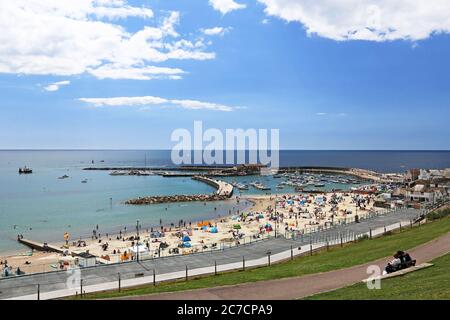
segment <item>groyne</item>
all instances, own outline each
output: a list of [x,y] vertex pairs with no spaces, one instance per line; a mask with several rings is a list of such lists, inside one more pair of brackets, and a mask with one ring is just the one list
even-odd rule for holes
[[205,202],[210,201],[215,201],[226,200],[232,196],[233,190],[233,186],[223,181],[216,180],[203,176],[195,176],[191,179],[205,183],[212,186],[217,189],[215,193],[211,194],[185,195],[157,196],[153,196],[141,197],[134,199],[127,200],[124,204],[133,205],[143,205],[156,204],[178,202],[184,202],[201,201]]
[[19,237],[18,238],[18,242],[30,248],[38,251],[49,252],[63,253],[63,250],[60,248],[51,244],[45,243],[41,243],[27,239]]

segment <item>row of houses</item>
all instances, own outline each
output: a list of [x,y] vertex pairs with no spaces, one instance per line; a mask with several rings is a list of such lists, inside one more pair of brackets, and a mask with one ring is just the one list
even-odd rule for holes
[[450,192],[450,168],[441,170],[425,169],[412,169],[407,172],[405,176],[405,183],[404,192],[405,200],[411,202],[424,203],[434,203],[449,196]]
[[375,200],[375,206],[389,208],[406,205],[411,205],[419,207],[425,205],[432,204],[448,198],[450,194],[450,169],[438,170],[411,169],[405,173],[404,178],[402,182],[391,185],[389,189],[383,192],[379,192]]

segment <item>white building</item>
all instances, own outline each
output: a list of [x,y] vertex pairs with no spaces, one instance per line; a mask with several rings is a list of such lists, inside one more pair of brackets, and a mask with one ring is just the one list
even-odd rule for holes
[[444,177],[448,179],[450,179],[450,168],[448,168],[444,170]]
[[431,178],[431,174],[429,170],[421,169],[420,168],[420,173],[418,179],[421,180],[430,180]]
[[419,184],[406,190],[406,201],[422,202],[433,203],[438,200],[446,197],[447,193],[444,188],[432,188],[421,184]]

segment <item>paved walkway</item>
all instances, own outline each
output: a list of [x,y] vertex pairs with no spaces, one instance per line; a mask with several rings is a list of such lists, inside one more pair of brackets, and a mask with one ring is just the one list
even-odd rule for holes
[[[282,300],[302,298],[308,296],[319,293],[337,289],[354,284],[368,278],[366,271],[368,266],[373,265],[378,265],[382,270],[390,258],[384,258],[373,262],[349,268],[329,272],[279,280],[263,281],[252,283],[232,286],[228,286],[161,294],[127,298],[127,299],[148,300],[227,300],[235,299],[238,300],[242,299],[253,300]],[[408,251],[418,264],[429,261],[446,254],[450,252],[450,232],[446,235]]]
[[[246,265],[251,266],[263,265],[267,263],[268,250],[271,252],[272,262],[290,258],[290,248],[294,248],[294,256],[308,251],[311,243],[313,247],[324,246],[326,241],[332,244],[351,241],[358,235],[367,234],[371,229],[374,235],[383,233],[383,228],[388,226],[387,230],[398,228],[400,221],[404,227],[409,226],[410,220],[416,218],[421,211],[410,209],[403,209],[384,215],[375,217],[356,223],[338,226],[334,228],[307,235],[295,240],[283,238],[274,238],[228,249],[189,255],[183,255],[147,260],[138,263],[134,262],[118,264],[114,264],[82,269],[80,276],[83,281],[83,291],[90,292],[101,290],[109,290],[117,288],[119,273],[122,281],[122,287],[153,282],[153,269],[156,273],[156,281],[171,280],[184,277],[187,265],[189,269],[189,275],[209,273],[214,272],[214,266],[216,262],[219,271],[238,269],[242,266],[243,257],[245,257]],[[72,285],[73,274],[62,271],[43,274],[35,274],[18,277],[4,278],[0,279],[0,299],[17,298],[36,299],[38,284],[42,299],[49,299],[72,294],[81,289],[80,285]]]

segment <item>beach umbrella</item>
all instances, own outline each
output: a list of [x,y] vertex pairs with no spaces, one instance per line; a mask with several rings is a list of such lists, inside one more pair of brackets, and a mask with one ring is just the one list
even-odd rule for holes
[[190,237],[186,235],[182,238],[183,243],[184,242],[186,242],[191,241]]

